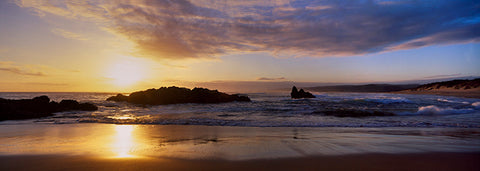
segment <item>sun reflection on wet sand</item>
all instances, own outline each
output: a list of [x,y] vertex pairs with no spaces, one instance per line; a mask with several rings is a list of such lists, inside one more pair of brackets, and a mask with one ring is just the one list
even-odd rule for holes
[[112,143],[111,148],[112,146],[112,150],[116,155],[112,157],[116,158],[126,158],[137,157],[134,155],[132,155],[132,151],[135,144],[133,134],[134,126],[132,125],[115,125],[116,135],[115,133],[115,138]]
[[231,160],[238,160],[303,156],[316,155],[338,155],[368,153],[393,153],[444,152],[465,152],[478,151],[480,133],[478,129],[423,128],[294,128],[218,127],[211,126],[145,125],[110,124],[37,124],[33,125],[0,125],[0,155],[53,155],[86,156],[105,159],[128,159],[171,158],[196,159],[221,158]]

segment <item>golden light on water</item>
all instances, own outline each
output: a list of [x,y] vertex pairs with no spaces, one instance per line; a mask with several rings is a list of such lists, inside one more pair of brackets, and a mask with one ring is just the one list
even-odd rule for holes
[[115,125],[115,127],[116,133],[115,138],[112,144],[112,150],[116,155],[113,157],[118,158],[126,158],[135,157],[132,153],[133,148],[135,145],[133,134],[134,126],[132,125]]
[[121,120],[119,121],[123,120],[126,120],[135,119],[135,117],[130,115],[122,115],[118,116],[108,116],[106,117],[112,119],[117,120]]

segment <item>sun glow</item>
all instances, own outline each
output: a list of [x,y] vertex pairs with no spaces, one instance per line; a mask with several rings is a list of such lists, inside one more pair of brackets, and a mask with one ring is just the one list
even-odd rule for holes
[[125,158],[136,157],[132,155],[131,156],[130,152],[134,145],[134,139],[132,134],[134,127],[133,125],[117,125],[115,126],[116,134],[115,140],[112,146],[113,150],[112,151],[116,153],[115,158]]
[[109,80],[110,78],[112,82],[115,86],[122,87],[126,87],[131,86],[145,79],[148,73],[147,71],[149,67],[148,68],[147,62],[142,60],[138,58],[126,57],[124,57],[117,61],[110,66],[107,71],[106,76]]

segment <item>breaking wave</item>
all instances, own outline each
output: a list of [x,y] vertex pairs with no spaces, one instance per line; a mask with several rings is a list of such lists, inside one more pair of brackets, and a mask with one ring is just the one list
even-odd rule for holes
[[454,103],[469,104],[469,102],[463,101],[458,101],[441,98],[438,98],[437,101],[441,102]]
[[373,102],[381,103],[385,104],[398,103],[411,103],[411,101],[403,97],[385,97],[379,96],[381,97],[367,98],[366,98],[362,100]]
[[436,105],[430,105],[428,106],[423,106],[418,108],[417,114],[433,115],[440,114],[462,114],[474,112],[474,110],[472,109],[466,108],[468,109],[454,109],[450,107],[443,108],[435,106]]
[[[99,107],[99,111],[80,111],[60,112],[51,117],[32,120],[29,122],[63,124],[90,123],[133,124],[188,125],[244,126],[261,127],[467,127],[480,128],[480,99],[473,99],[424,95],[407,95],[376,93],[324,93],[313,99],[304,99],[294,100],[290,98],[288,93],[265,93],[249,94],[253,102],[247,103],[238,102],[217,104],[184,104],[149,106],[138,106],[130,104],[105,101],[106,98],[116,94],[98,93],[0,93],[1,98],[30,98],[41,95],[47,95],[53,99],[74,99],[84,102],[90,102],[95,104]],[[360,117],[350,117],[356,113],[383,113],[391,115]],[[325,114],[333,111],[351,114],[344,118]],[[0,124],[16,123],[21,121],[2,121]]]
[[472,103],[472,106],[477,109],[480,109],[480,101],[478,102],[476,102]]

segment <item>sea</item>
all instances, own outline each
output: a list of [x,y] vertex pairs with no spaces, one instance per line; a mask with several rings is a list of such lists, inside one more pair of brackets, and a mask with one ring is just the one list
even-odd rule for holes
[[[105,101],[116,93],[15,93],[1,92],[0,97],[8,99],[27,99],[46,94],[51,100],[59,102],[63,99],[72,99],[81,102],[92,102],[100,108],[96,111],[76,111],[60,112],[50,117],[29,120],[11,121],[0,122],[0,124],[21,124],[30,123],[63,124],[100,123],[113,124],[143,124],[166,125],[194,125],[217,126],[262,127],[438,127],[461,128],[480,128],[480,99],[454,97],[446,96],[379,93],[315,93],[316,98],[308,99],[291,99],[288,92],[264,93],[256,93],[244,94],[251,98],[252,102],[236,102],[216,104],[180,104],[149,106],[134,105],[123,102]],[[392,113],[395,116],[347,117],[326,116],[323,112],[342,110],[373,112],[378,111]]]

